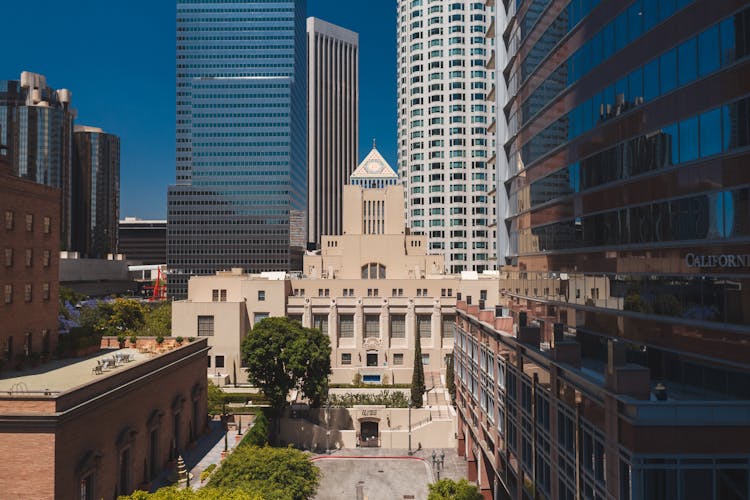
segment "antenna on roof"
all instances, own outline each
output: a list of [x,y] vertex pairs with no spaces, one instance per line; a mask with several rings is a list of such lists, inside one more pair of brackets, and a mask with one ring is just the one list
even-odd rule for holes
[[376,140],[377,139],[373,138],[373,149],[376,149]]

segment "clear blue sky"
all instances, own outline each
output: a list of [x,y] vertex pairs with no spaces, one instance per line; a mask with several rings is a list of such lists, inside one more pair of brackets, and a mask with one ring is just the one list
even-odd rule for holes
[[[121,216],[131,215],[146,218],[166,218],[166,186],[174,182],[175,74],[175,2],[171,0],[131,0],[125,1],[93,0],[39,0],[35,2],[13,1],[2,2],[3,27],[0,31],[0,47],[4,48],[0,62],[0,79],[18,79],[22,70],[46,74],[48,84],[54,88],[69,88],[73,93],[73,103],[78,112],[76,123],[100,127],[121,137]],[[396,134],[395,1],[308,0],[308,14],[360,33],[360,159],[369,151],[373,137],[377,138],[378,148],[395,169],[396,165]]]

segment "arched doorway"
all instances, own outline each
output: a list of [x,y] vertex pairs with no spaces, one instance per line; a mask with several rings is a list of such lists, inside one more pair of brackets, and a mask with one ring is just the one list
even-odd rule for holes
[[360,447],[379,447],[379,421],[366,420],[368,421],[360,421]]

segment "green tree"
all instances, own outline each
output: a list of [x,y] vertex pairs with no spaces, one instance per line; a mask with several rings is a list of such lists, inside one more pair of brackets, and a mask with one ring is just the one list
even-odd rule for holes
[[207,392],[208,413],[211,415],[220,415],[223,409],[223,405],[226,400],[225,395],[222,389],[209,381]]
[[448,388],[451,399],[451,403],[455,405],[456,393],[455,381],[454,364],[454,359],[453,354],[448,354],[446,362],[446,384]]
[[111,334],[117,335],[122,332],[128,334],[142,330],[145,324],[145,317],[149,311],[147,306],[137,300],[118,298],[111,303],[111,315],[107,321],[107,331]]
[[259,411],[256,415],[252,428],[249,429],[240,444],[240,446],[263,446],[268,445],[270,433],[270,424],[268,419],[263,411]]
[[242,355],[248,371],[248,382],[261,389],[270,402],[272,407],[278,411],[285,405],[288,393],[293,389],[297,389],[310,399],[313,405],[319,405],[325,399],[327,392],[331,350],[329,338],[316,329],[304,328],[299,322],[284,318],[266,318],[254,326],[242,343]]
[[428,485],[429,491],[428,500],[482,500],[482,496],[477,486],[470,483],[464,478],[457,482],[450,479],[442,479],[435,483]]
[[259,493],[237,488],[228,489],[224,488],[202,488],[198,490],[187,489],[179,490],[175,487],[165,487],[160,489],[153,493],[149,493],[144,491],[136,491],[132,494],[128,496],[120,496],[118,500],[265,500],[261,494]]
[[426,390],[424,380],[424,371],[422,359],[421,342],[418,329],[415,332],[415,346],[414,363],[411,387],[411,396],[412,406],[416,408],[422,408],[423,396]]
[[148,309],[145,315],[144,320],[143,334],[147,336],[162,336],[167,337],[171,336],[171,331],[172,311],[171,302],[165,302],[152,308]]
[[260,493],[265,500],[305,500],[313,497],[319,482],[319,471],[306,454],[292,448],[279,448],[247,446],[241,446],[225,459],[222,465],[211,477],[207,487],[216,488],[239,488]]

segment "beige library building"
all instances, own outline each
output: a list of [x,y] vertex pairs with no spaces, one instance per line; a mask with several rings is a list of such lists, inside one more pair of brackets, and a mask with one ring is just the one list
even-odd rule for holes
[[446,365],[446,355],[453,353],[456,300],[478,305],[498,303],[499,283],[497,272],[464,272],[459,275],[446,275],[443,255],[427,254],[425,235],[409,235],[404,222],[404,192],[395,173],[375,148],[351,175],[349,185],[344,186],[342,235],[322,236],[320,249],[304,255],[302,272],[246,274],[240,269],[219,272],[214,276],[192,277],[189,282],[188,299],[173,303],[173,330],[185,337],[207,337],[210,346],[208,375],[224,383],[246,381],[246,373],[242,368],[240,349],[242,341],[254,324],[267,317],[285,316],[300,321],[303,326],[317,328],[330,336],[332,349],[332,383],[351,383],[358,374],[365,383],[407,383],[411,381],[416,336],[420,339],[423,366],[426,372],[442,372]]

